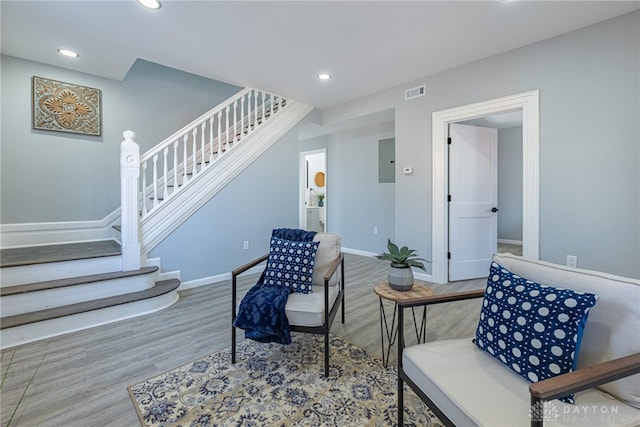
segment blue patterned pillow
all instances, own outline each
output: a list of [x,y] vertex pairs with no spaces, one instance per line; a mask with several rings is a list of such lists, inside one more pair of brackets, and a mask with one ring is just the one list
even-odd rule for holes
[[[542,285],[516,275],[493,261],[491,266],[475,339],[477,346],[529,381],[534,382],[575,370],[584,327],[586,323],[589,311],[597,302],[597,295]],[[573,404],[573,394],[560,399]]]
[[315,257],[319,243],[315,241],[306,241],[298,242],[272,237],[270,245],[270,252],[263,282],[267,286],[284,286],[289,288],[292,292],[307,293],[312,293],[312,278],[314,262]]

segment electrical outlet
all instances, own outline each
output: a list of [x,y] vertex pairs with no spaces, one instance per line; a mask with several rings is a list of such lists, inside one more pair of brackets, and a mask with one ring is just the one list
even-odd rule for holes
[[577,256],[571,255],[567,255],[567,266],[577,268]]
[[373,234],[377,235],[378,233],[378,227],[373,227]]
[[250,249],[249,248],[249,241],[244,241],[243,245],[243,249],[246,250]]

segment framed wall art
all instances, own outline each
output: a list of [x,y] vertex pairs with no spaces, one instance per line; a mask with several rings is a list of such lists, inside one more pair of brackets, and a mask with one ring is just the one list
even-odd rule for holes
[[32,76],[32,120],[34,129],[97,136],[101,136],[102,120],[101,90],[97,89],[34,76]]

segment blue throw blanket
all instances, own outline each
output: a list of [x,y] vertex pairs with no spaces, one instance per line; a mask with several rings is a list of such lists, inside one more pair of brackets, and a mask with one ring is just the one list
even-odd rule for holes
[[[290,289],[282,286],[268,286],[263,284],[264,270],[259,280],[247,293],[243,298],[238,309],[238,314],[232,326],[245,330],[245,337],[260,342],[274,342],[282,344],[291,344],[289,323],[285,313],[285,307],[288,300]],[[312,241],[316,232],[294,229],[273,229],[272,236],[293,241]]]

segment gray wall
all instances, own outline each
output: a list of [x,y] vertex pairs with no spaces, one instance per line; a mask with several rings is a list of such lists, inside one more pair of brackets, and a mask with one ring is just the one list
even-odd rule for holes
[[[186,124],[237,92],[240,88],[141,60],[137,61],[122,82],[98,77],[2,55],[1,60],[1,176],[0,216],[3,224],[91,220],[100,220],[120,206],[119,159],[119,147],[124,129],[135,130],[142,152],[158,143]],[[102,90],[103,136],[97,137],[33,130],[31,124],[31,79],[33,75],[96,88]]]
[[[324,111],[324,123],[329,124],[395,107],[396,162],[399,170],[404,166],[414,166],[414,175],[396,175],[395,233],[397,241],[415,248],[427,259],[431,256],[432,239],[431,198],[432,179],[431,114],[436,111],[536,89],[540,90],[540,259],[565,264],[567,254],[577,255],[579,266],[633,277],[640,277],[640,91],[640,12],[635,12],[609,21],[418,80]],[[426,96],[409,101],[403,99],[404,89],[426,83]]]
[[522,241],[523,232],[523,166],[522,162],[523,156],[523,130],[522,126],[498,129],[498,204],[499,208],[498,219],[498,239]]
[[[378,140],[394,137],[394,127],[392,121],[374,126],[349,130],[301,142],[302,151],[320,148],[327,148],[328,156],[328,201],[327,205],[328,231],[339,233],[343,238],[343,247],[373,253],[379,253],[386,249],[387,238],[395,239],[395,183],[378,183]],[[373,227],[378,227],[378,235],[373,233]]]

